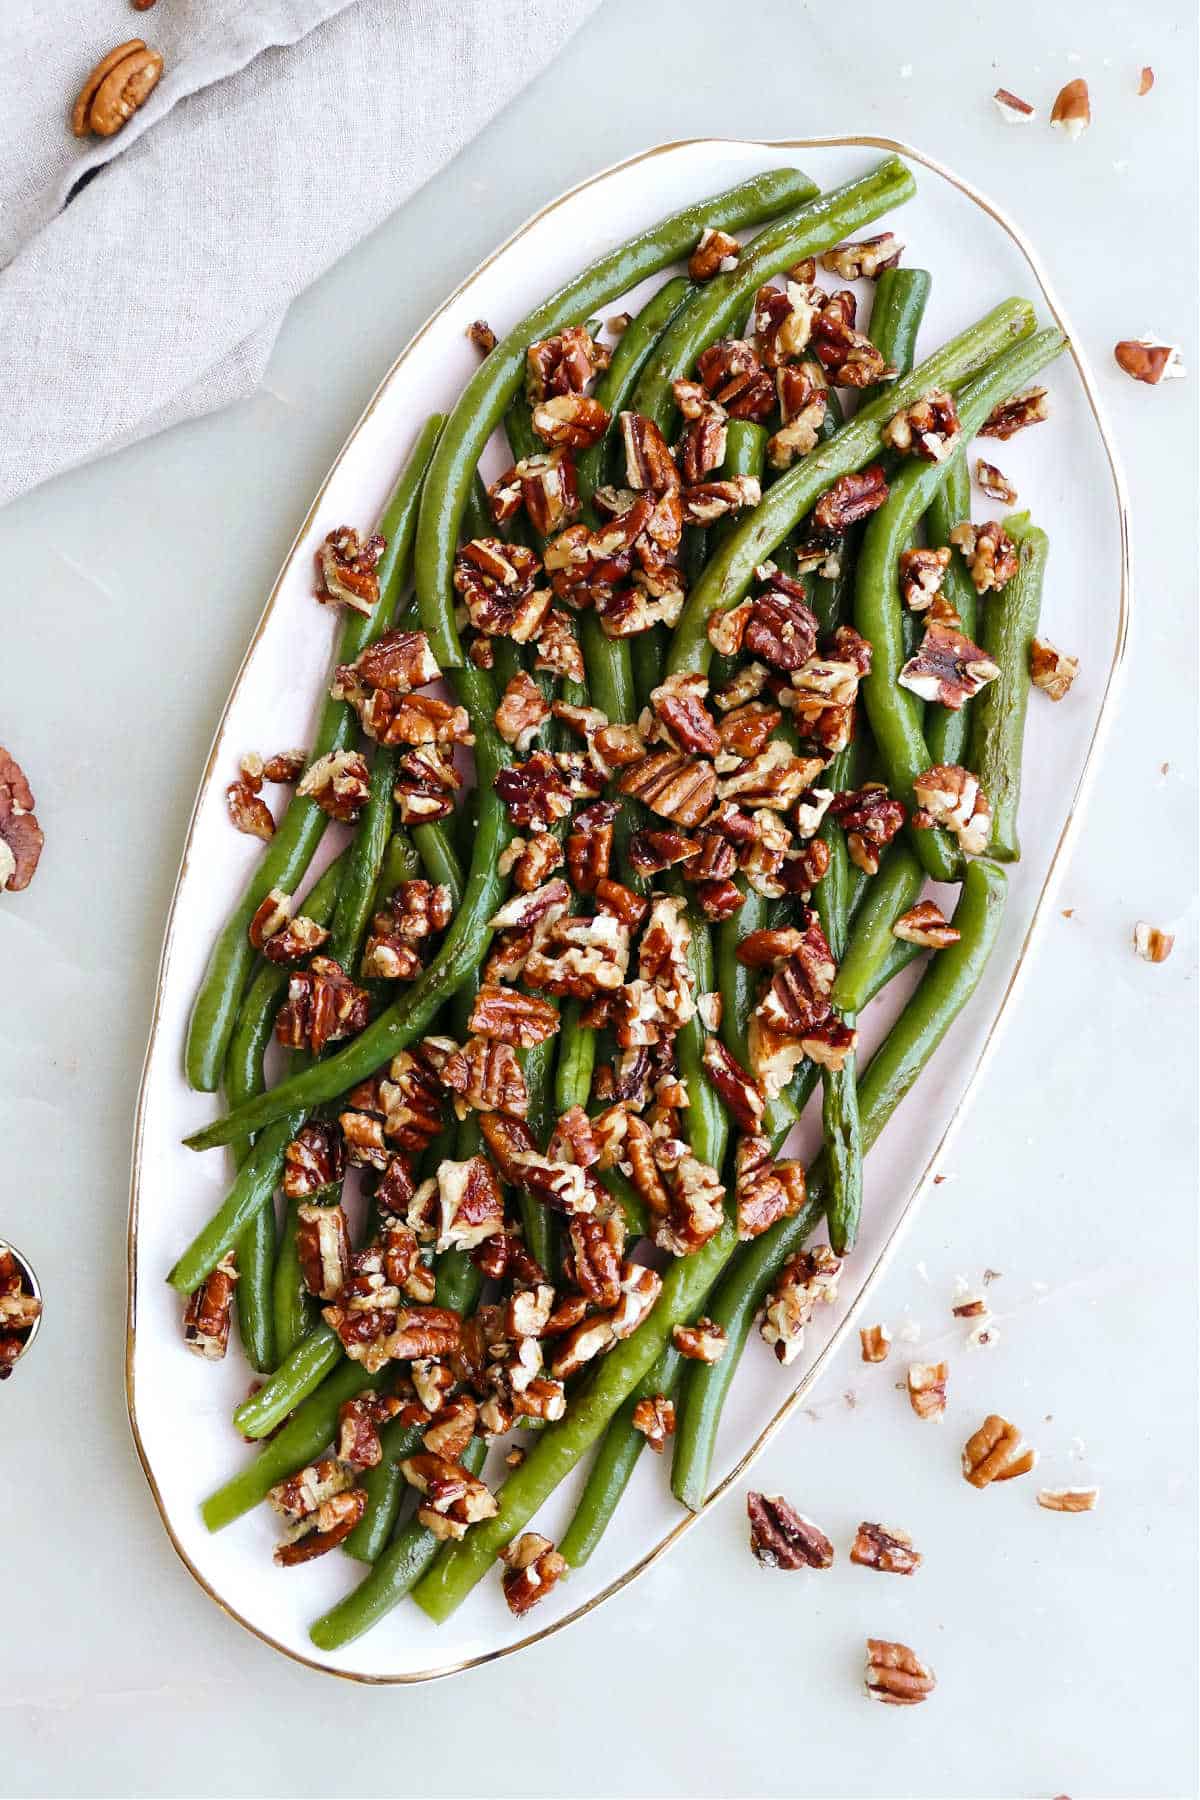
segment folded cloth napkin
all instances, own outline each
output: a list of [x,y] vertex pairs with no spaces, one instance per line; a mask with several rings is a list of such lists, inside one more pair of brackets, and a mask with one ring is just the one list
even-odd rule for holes
[[[446,162],[558,52],[599,0],[228,0],[163,0],[146,13],[125,8],[120,0],[58,0],[10,14],[5,26],[8,97],[0,113],[0,383],[6,428],[0,433],[0,504],[65,469],[250,393],[260,379],[289,302]],[[143,106],[113,139],[73,137],[70,107],[90,68],[125,37],[140,37],[164,56],[164,75]]]

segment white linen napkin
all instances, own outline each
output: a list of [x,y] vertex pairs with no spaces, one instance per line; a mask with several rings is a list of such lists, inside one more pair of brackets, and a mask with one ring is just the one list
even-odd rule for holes
[[[599,2],[595,0],[167,0],[141,13],[116,0],[59,0],[10,15],[5,25],[7,93],[0,119],[0,502],[116,447],[244,396],[257,385],[289,302],[446,162],[550,60]],[[113,139],[74,138],[69,108],[87,73],[115,44],[135,36],[163,54],[165,73],[146,103]]]

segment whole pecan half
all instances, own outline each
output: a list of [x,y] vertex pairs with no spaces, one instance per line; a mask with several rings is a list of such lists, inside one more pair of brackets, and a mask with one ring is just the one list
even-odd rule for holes
[[907,1645],[892,1641],[867,1639],[866,1692],[870,1698],[887,1704],[910,1705],[922,1703],[934,1689],[936,1681],[933,1671],[919,1659]]
[[850,472],[838,478],[815,504],[812,515],[815,522],[821,528],[841,534],[852,524],[868,516],[884,504],[889,494],[882,464],[873,464],[861,470]]
[[138,37],[118,46],[100,61],[90,73],[74,104],[71,117],[72,132],[78,137],[91,132],[104,137],[114,136],[144,102],[159,80],[163,67],[163,57]]
[[1000,669],[980,647],[962,633],[930,620],[915,655],[908,659],[897,676],[897,682],[926,701],[958,710],[987,684],[1000,676]]
[[967,1440],[962,1453],[962,1471],[966,1482],[978,1488],[983,1488],[995,1481],[1004,1481],[1030,1472],[1037,1462],[1037,1451],[1023,1443],[1019,1430],[1000,1415],[988,1415],[980,1428]]
[[20,891],[27,888],[36,871],[44,843],[44,836],[34,812],[34,798],[24,772],[6,749],[0,746],[0,891]]

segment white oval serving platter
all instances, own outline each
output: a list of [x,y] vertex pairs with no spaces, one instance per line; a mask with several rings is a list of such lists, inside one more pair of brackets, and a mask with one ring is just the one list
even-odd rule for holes
[[[213,939],[260,849],[229,826],[223,794],[242,753],[306,742],[328,664],[335,619],[312,602],[312,552],[326,532],[345,521],[370,528],[423,418],[451,406],[478,358],[464,332],[473,318],[487,318],[501,331],[584,264],[666,213],[768,167],[797,163],[828,188],[899,152],[917,175],[917,197],[873,230],[894,227],[906,243],[905,263],[930,268],[934,281],[918,355],[945,340],[1009,294],[1030,297],[1042,321],[1068,328],[1032,251],[1009,220],[958,177],[911,148],[869,136],[767,144],[706,139],[659,146],[606,171],[546,207],[466,281],[419,331],[384,378],[306,515],[271,594],[223,713],[196,802],[167,926],[152,1029],[137,1108],[130,1203],[127,1400],[137,1450],[171,1542],[201,1586],[226,1612],[277,1650],[327,1672],[369,1682],[410,1682],[449,1674],[523,1647],[587,1613],[661,1554],[697,1521],[672,1500],[662,1460],[644,1456],[622,1505],[619,1527],[526,1621],[510,1617],[496,1580],[486,1580],[450,1622],[438,1629],[409,1602],[340,1654],[316,1652],[306,1628],[360,1579],[362,1567],[337,1553],[293,1571],[272,1565],[274,1530],[264,1507],[211,1536],[197,1511],[202,1498],[252,1455],[229,1421],[251,1378],[234,1342],[223,1364],[204,1363],[182,1347],[179,1298],[164,1282],[178,1251],[221,1201],[232,1171],[227,1152],[189,1153],[180,1140],[212,1116],[215,1100],[187,1088],[180,1059],[188,1012]],[[1128,624],[1128,541],[1122,480],[1084,361],[1075,346],[1048,371],[1052,422],[990,450],[1052,538],[1043,630],[1082,664],[1069,698],[1056,707],[1033,695],[1026,741],[1021,863],[1010,870],[1010,894],[1000,940],[979,991],[869,1159],[864,1227],[831,1318],[811,1327],[804,1358],[785,1372],[753,1336],[720,1427],[709,1508],[726,1493],[816,1380],[890,1256],[983,1068],[1000,1023],[1018,1013],[1018,980],[1033,931],[1052,900],[1112,695]],[[581,1468],[536,1520],[549,1537],[560,1536],[585,1473]],[[868,1048],[897,1011],[903,993],[888,991],[861,1022]],[[975,517],[996,516],[995,504],[976,500]],[[635,307],[656,283],[626,298]]]

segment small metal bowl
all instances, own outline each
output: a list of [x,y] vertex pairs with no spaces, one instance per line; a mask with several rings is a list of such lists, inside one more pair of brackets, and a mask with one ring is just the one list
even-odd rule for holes
[[[26,1257],[13,1245],[0,1238],[0,1252],[9,1251],[22,1271],[25,1290],[40,1302],[43,1297],[39,1281],[33,1268]],[[40,1312],[25,1336],[23,1345],[14,1363],[10,1365],[10,1373],[28,1352],[37,1337],[44,1315]]]

